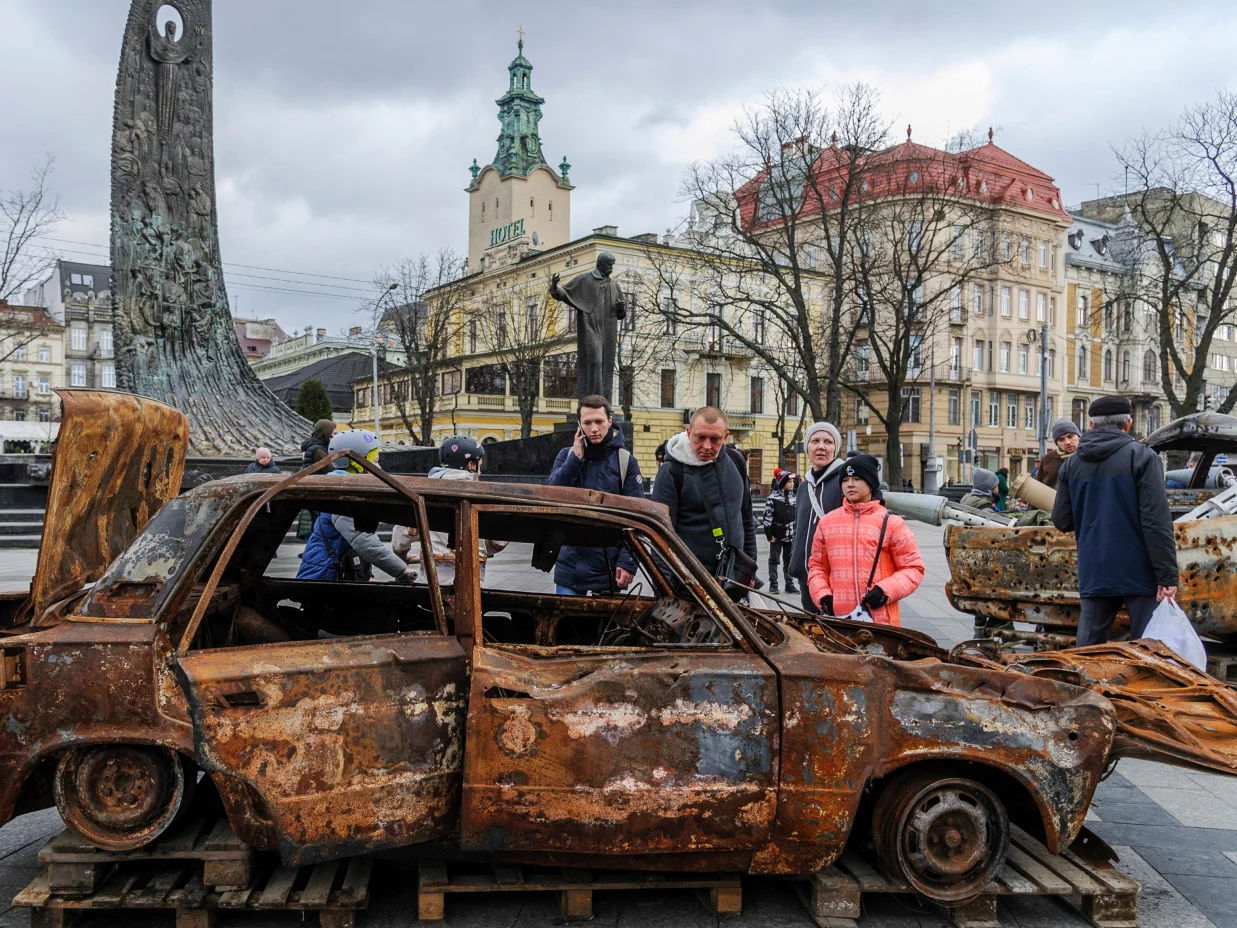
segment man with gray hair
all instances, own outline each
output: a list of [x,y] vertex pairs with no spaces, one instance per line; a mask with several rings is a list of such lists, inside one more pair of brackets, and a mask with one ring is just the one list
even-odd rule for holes
[[1060,466],[1052,522],[1061,532],[1075,532],[1081,611],[1077,635],[1078,646],[1107,642],[1118,610],[1124,605],[1130,617],[1132,639],[1141,637],[1158,603],[1176,596],[1178,581],[1176,546],[1159,456],[1128,434],[1132,424],[1133,407],[1127,398],[1113,395],[1095,399],[1089,408],[1090,430],[1080,439],[1078,450]]

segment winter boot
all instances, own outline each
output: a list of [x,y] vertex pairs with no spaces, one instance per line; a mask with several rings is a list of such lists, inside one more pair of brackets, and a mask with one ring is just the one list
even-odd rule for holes
[[791,581],[787,582],[786,590],[787,594],[798,594],[801,590]]

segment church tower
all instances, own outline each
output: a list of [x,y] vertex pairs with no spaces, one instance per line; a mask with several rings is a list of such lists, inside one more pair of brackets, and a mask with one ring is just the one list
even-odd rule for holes
[[531,63],[524,57],[522,31],[517,56],[509,65],[509,87],[498,101],[500,128],[497,152],[492,162],[481,169],[475,159],[470,169],[473,178],[469,186],[469,272],[476,272],[516,262],[529,253],[558,246],[570,242],[570,166],[564,157],[557,172],[546,164],[539,135],[542,99],[531,88]]

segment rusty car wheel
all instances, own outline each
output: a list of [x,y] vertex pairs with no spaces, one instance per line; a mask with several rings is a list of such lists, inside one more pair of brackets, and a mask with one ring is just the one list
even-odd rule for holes
[[905,776],[891,784],[882,796],[874,816],[873,831],[882,868],[892,877],[906,880],[919,894],[939,903],[956,904],[970,900],[983,891],[1005,863],[1009,844],[1009,819],[1002,803],[989,788],[971,779],[942,777],[939,773],[927,772]]
[[122,744],[73,748],[61,756],[54,780],[54,796],[59,813],[68,826],[89,843],[106,850],[121,851],[141,847],[158,837],[174,820],[186,803],[194,781],[181,757],[169,749],[151,746]]

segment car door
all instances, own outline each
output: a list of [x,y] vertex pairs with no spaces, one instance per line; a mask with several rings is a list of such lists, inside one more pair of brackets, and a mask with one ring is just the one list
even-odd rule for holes
[[[277,485],[253,501],[212,570],[178,649],[175,667],[189,705],[198,764],[245,783],[257,801],[251,805],[277,835],[282,859],[292,865],[420,842],[442,836],[455,824],[462,770],[467,661],[459,641],[449,634],[430,549],[428,520],[422,498],[359,456],[348,455],[411,505],[420,539],[434,630],[191,650],[192,642],[232,556],[254,519],[297,482],[341,457],[337,454]],[[356,496],[359,501],[390,506],[393,496],[368,489],[369,500],[359,484]],[[355,583],[357,609],[365,609],[366,583]]]
[[[754,850],[766,840],[776,811],[779,737],[777,682],[770,665],[740,642],[719,646],[535,647],[494,643],[480,626],[476,632],[467,726],[467,752],[461,808],[462,842],[466,848],[489,851],[565,851],[583,854],[669,853]],[[717,621],[708,596],[679,601],[708,621]],[[657,549],[668,564],[681,564],[662,542]],[[675,598],[661,595],[658,605],[674,605]],[[481,591],[475,592],[476,609],[483,609]]]
[[179,658],[177,670],[188,698],[198,764],[242,780],[261,800],[260,806],[279,836],[281,854],[288,864],[299,864],[429,840],[445,833],[455,823],[461,775],[467,670],[464,653],[454,636],[413,633],[318,641],[299,641],[193,652]]

